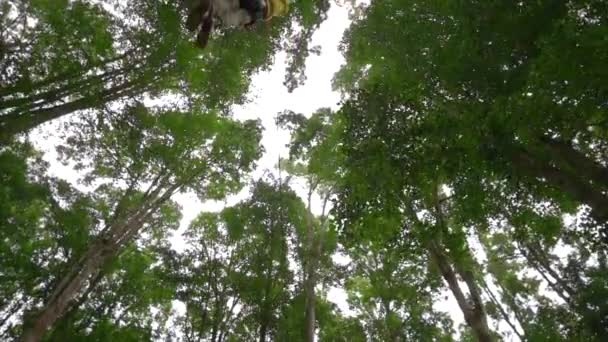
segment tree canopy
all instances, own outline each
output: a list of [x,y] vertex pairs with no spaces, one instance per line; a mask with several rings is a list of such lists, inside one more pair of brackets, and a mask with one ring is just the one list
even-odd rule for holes
[[[362,4],[356,1],[292,1],[288,15],[247,30],[221,28],[203,51],[185,27],[186,9],[177,0],[20,0],[0,3],[0,339],[10,341],[608,341],[608,3],[602,0],[542,0],[537,2],[374,0]],[[272,66],[278,55],[286,56],[284,85],[289,92],[306,83],[309,55],[323,54],[312,38],[324,22],[332,23],[331,6],[348,8],[350,23],[338,48],[346,61],[333,77],[333,87],[342,97],[336,109],[320,106],[310,114],[286,107],[281,113],[263,113],[256,120],[240,120],[232,114],[251,97],[252,79]],[[273,133],[262,125],[262,115],[275,115],[276,127],[289,133],[288,153],[261,176],[262,138]],[[181,195],[187,194],[201,202],[219,201],[225,204],[220,211],[203,210],[188,222],[183,207],[192,205]],[[58,160],[49,161],[39,147],[44,136],[32,134],[58,123],[52,148]],[[54,162],[73,169],[76,179],[49,172]],[[345,294],[345,300],[336,299],[336,290]]]

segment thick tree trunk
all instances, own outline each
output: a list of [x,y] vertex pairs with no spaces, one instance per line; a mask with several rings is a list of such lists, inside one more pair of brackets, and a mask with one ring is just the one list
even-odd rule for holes
[[66,328],[74,324],[74,318],[78,311],[78,308],[82,305],[87,301],[90,294],[98,285],[104,277],[104,273],[100,272],[89,282],[86,290],[84,292],[80,297],[76,303],[70,305],[70,307],[64,315],[63,315],[58,323],[56,323],[56,329],[61,330],[62,327]]
[[495,340],[487,324],[487,321],[483,307],[476,304],[470,304],[461,288],[454,270],[447,257],[441,248],[434,240],[427,243],[427,247],[433,261],[439,269],[443,277],[447,283],[459,306],[463,313],[465,320],[475,335],[478,341],[483,342],[492,342]]
[[596,187],[607,188],[608,186],[608,169],[583,153],[577,150],[570,144],[563,141],[547,138],[541,139],[550,155],[553,160],[559,161],[559,165],[562,165],[574,176],[590,182]]
[[608,197],[602,194],[600,190],[589,183],[582,180],[578,177],[576,177],[534,157],[528,151],[520,150],[512,154],[511,160],[516,169],[516,171],[530,177],[545,179],[548,183],[566,193],[573,199],[583,204],[589,205],[592,210],[591,215],[598,223],[603,224],[608,223]]
[[480,290],[476,280],[472,271],[465,269],[457,263],[455,263],[456,268],[461,277],[465,282],[469,291],[472,304],[475,311],[476,318],[479,322],[479,326],[486,330],[489,333],[487,318]]
[[130,95],[135,92],[132,90],[135,89],[133,83],[127,83],[102,92],[98,96],[92,97],[86,97],[70,102],[51,107],[30,112],[31,113],[17,115],[11,114],[0,116],[0,144],[8,142],[14,136],[18,134],[25,133],[38,126],[45,123],[77,111],[95,107],[100,104],[116,100]]
[[56,289],[40,312],[32,322],[25,325],[22,337],[22,342],[36,342],[41,340],[48,328],[54,324],[67,310],[71,302],[85,285],[88,279],[97,272],[106,261],[113,255],[114,248],[102,241],[98,241],[90,246],[84,257],[82,265],[78,265],[75,271],[70,272],[67,277],[63,278]]
[[122,221],[111,226],[89,246],[86,252],[73,264],[71,268],[56,284],[53,291],[43,306],[32,319],[26,320],[21,338],[22,342],[35,342],[40,341],[46,332],[57,320],[63,316],[70,307],[73,301],[91,279],[97,275],[104,264],[119,253],[122,246],[133,238],[140,230],[146,221],[162,204],[168,200],[177,187],[174,185],[161,196],[144,205]]

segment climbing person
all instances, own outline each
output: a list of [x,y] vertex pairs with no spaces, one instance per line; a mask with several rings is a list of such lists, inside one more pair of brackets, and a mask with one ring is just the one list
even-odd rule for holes
[[188,17],[186,21],[186,25],[189,30],[193,32],[198,31],[197,38],[197,44],[203,49],[207,44],[211,33],[217,22],[221,27],[229,27],[250,28],[260,19],[267,21],[273,17],[286,14],[288,10],[288,0],[184,0],[188,11]]

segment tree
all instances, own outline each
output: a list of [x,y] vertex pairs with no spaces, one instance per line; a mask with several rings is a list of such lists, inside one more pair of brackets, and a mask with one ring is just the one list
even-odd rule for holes
[[[96,177],[98,181],[107,180],[105,184],[98,185],[97,190],[108,202],[103,222],[96,235],[81,254],[70,258],[68,268],[54,284],[42,307],[32,313],[24,329],[23,340],[30,341],[38,340],[51,325],[66,312],[75,296],[98,274],[109,259],[117,255],[126,244],[161,217],[172,195],[180,191],[191,190],[202,198],[219,198],[240,188],[243,174],[259,156],[259,148],[255,142],[259,141],[260,130],[256,122],[237,123],[227,119],[223,119],[212,113],[185,113],[170,111],[156,111],[140,106],[119,114],[111,121],[86,120],[70,141],[70,145],[62,147],[62,152],[65,156],[77,161],[80,167],[90,167],[89,177]],[[112,187],[118,182],[124,182],[125,188]]]
[[[202,53],[191,41],[191,37],[182,23],[185,16],[177,1],[136,0],[120,6],[110,0],[93,3],[84,1],[18,1],[14,3],[4,3],[0,24],[3,28],[0,59],[0,142],[5,143],[18,134],[24,133],[41,124],[70,114],[133,102],[148,97],[158,98],[164,95],[181,96],[195,103],[203,103],[208,108],[222,107],[228,108],[231,103],[243,103],[253,73],[271,61],[275,52],[285,47],[294,60],[290,73],[298,73],[303,67],[302,57],[296,57],[308,50],[310,37],[324,19],[329,3],[323,0],[293,5],[287,18],[274,20],[271,28],[254,32],[235,31],[223,32],[217,41]],[[284,36],[297,41],[297,49],[281,42]],[[302,26],[302,32],[296,32],[293,26]]]
[[290,245],[296,230],[302,230],[305,219],[304,205],[298,197],[284,185],[271,179],[270,181],[258,180],[252,185],[250,197],[234,206],[226,208],[217,214],[203,213],[193,222],[187,233],[188,248],[185,253],[172,255],[168,268],[178,285],[178,299],[186,304],[186,314],[179,325],[187,341],[203,339],[214,341],[256,340],[261,341],[273,340],[286,333],[293,337],[293,332],[285,328],[298,312],[292,310],[298,292],[294,288],[294,272],[290,269],[288,260],[294,253]]
[[[445,314],[436,311],[431,305],[439,299],[440,280],[426,263],[426,255],[417,242],[410,240],[400,239],[396,236],[387,241],[378,240],[362,244],[352,241],[347,250],[353,261],[353,269],[346,286],[349,296],[348,303],[357,313],[358,320],[365,323],[367,334],[372,340],[391,340],[396,341],[429,340],[452,341],[450,322]],[[375,226],[377,230],[392,229],[379,219]]]
[[[0,339],[62,340],[309,341],[495,341],[500,340],[603,341],[608,339],[608,257],[606,239],[608,219],[608,126],[606,118],[607,7],[605,1],[455,2],[385,0],[352,10],[352,23],[340,47],[347,61],[333,80],[343,99],[338,110],[322,108],[309,115],[286,110],[277,117],[277,125],[290,131],[289,160],[280,159],[278,176],[268,175],[251,182],[249,175],[261,153],[259,121],[238,122],[226,117],[232,104],[244,102],[252,74],[269,63],[277,51],[287,52],[286,86],[291,91],[305,80],[306,57],[319,49],[309,45],[313,33],[326,18],[329,0],[295,2],[290,14],[254,31],[220,31],[205,52],[194,49],[181,24],[182,11],[175,2],[139,0],[112,8],[107,2],[35,0],[2,4],[0,12],[0,197]],[[83,175],[76,183],[50,177],[39,152],[15,136],[51,119],[84,111],[61,129],[60,160]],[[202,200],[223,199],[249,185],[249,197],[216,213],[203,212],[185,229],[183,250],[173,249],[167,239],[183,221],[174,194],[188,191]],[[343,287],[351,311],[344,313],[328,297],[329,286]],[[441,308],[449,298],[465,320],[456,326],[458,316]],[[142,101],[165,99],[160,107],[143,106]],[[338,255],[349,262],[340,266],[333,259]]]
[[242,297],[236,280],[245,275],[248,260],[243,258],[242,248],[239,240],[233,238],[228,230],[225,214],[201,213],[190,226],[186,236],[187,249],[183,254],[171,253],[168,265],[168,270],[178,287],[176,299],[186,304],[186,315],[180,321],[179,327],[184,333],[185,341],[196,341],[205,340],[219,342],[228,340],[241,322],[241,318],[246,310],[243,306]]
[[40,159],[40,155],[29,145],[15,143],[0,153],[1,164],[0,173],[3,181],[0,190],[2,201],[0,208],[0,232],[2,239],[0,250],[0,296],[4,299],[0,300],[0,332],[3,339],[14,335],[15,321],[22,311],[48,292],[53,278],[62,272],[65,260],[85,247],[89,237],[86,228],[94,222],[95,207],[91,198],[76,191],[65,182],[46,175],[46,164]]
[[[298,242],[300,246],[299,258],[303,269],[303,286],[305,294],[305,340],[311,342],[315,340],[317,322],[316,317],[316,305],[317,297],[315,288],[320,283],[334,280],[329,274],[334,265],[330,257],[336,249],[335,231],[331,226],[329,215],[330,200],[334,190],[333,183],[336,179],[335,160],[337,156],[332,144],[332,133],[333,129],[329,121],[331,113],[330,109],[324,108],[319,110],[308,119],[304,115],[286,111],[277,117],[277,124],[292,131],[292,138],[290,144],[290,160],[284,160],[280,162],[291,176],[300,177],[306,181],[307,191],[307,200],[306,230],[298,234]],[[315,217],[312,208],[313,195],[319,195],[322,209],[319,216]]]
[[[603,85],[594,86],[599,80],[592,71],[604,61],[605,55],[592,48],[598,33],[606,29],[599,2],[589,4],[587,20],[575,15],[581,4],[555,1],[545,1],[520,7],[512,3],[501,2],[479,6],[470,2],[457,5],[433,4],[421,1],[408,4],[410,11],[400,11],[405,4],[399,0],[372,4],[366,12],[367,16],[354,23],[347,35],[344,50],[348,63],[336,77],[336,85],[360,100],[351,102],[374,104],[390,105],[408,113],[392,124],[395,128],[407,125],[412,129],[400,135],[419,149],[425,148],[425,162],[448,167],[453,174],[463,175],[475,172],[483,179],[497,176],[534,193],[540,199],[561,202],[568,200],[591,207],[590,215],[600,226],[606,222],[605,207],[606,169],[598,158],[604,147],[589,148],[603,139],[591,132],[597,132],[595,116],[606,109],[601,105]],[[385,39],[374,39],[380,31]],[[569,51],[565,56],[559,51]]]
[[[243,251],[244,255],[248,260],[247,272],[238,281],[240,290],[243,294],[243,301],[251,307],[250,317],[254,319],[257,325],[256,339],[261,342],[273,339],[277,332],[280,313],[289,301],[290,297],[289,288],[293,280],[293,274],[288,265],[289,243],[290,237],[302,222],[303,212],[301,202],[293,192],[289,191],[280,183],[271,184],[259,182],[253,187],[251,199],[244,206],[238,219],[231,218],[230,229],[244,239],[243,243],[246,247]],[[239,211],[232,213],[238,215]]]

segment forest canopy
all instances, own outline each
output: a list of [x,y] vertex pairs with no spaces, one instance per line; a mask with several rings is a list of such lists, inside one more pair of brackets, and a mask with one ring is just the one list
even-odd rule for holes
[[[367,1],[291,0],[287,14],[247,28],[218,28],[204,50],[186,26],[187,10],[176,0],[13,0],[0,2],[0,341],[324,341],[608,341],[608,2],[602,0],[478,1],[380,0]],[[256,77],[285,60],[283,86],[291,92],[307,84],[307,74],[325,72],[307,68],[309,57],[326,53],[312,42],[322,26],[332,24],[331,9],[338,7],[349,12],[349,25],[337,47],[345,61],[333,77],[333,87],[342,97],[338,106],[301,114],[296,108],[260,113],[248,121],[234,116],[234,108],[250,101]],[[261,176],[257,170],[266,151],[262,140],[280,130],[289,132],[288,152]],[[224,202],[220,211],[201,210],[192,221],[184,221],[185,194],[201,202]],[[50,172],[55,164],[72,169],[75,179]],[[345,304],[331,295],[338,289],[346,294]],[[270,115],[274,120],[272,131],[261,122]],[[54,140],[38,134],[52,126]],[[173,243],[176,235],[183,240],[180,249]],[[53,160],[39,146],[53,150]]]

